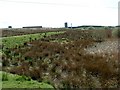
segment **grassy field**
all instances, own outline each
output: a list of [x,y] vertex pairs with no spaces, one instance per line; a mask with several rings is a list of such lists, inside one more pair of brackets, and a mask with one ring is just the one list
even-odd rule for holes
[[21,76],[14,74],[12,74],[4,72],[0,72],[0,76],[2,76],[2,88],[52,88],[54,87],[46,83],[42,82],[41,83],[31,79],[32,78],[29,78],[25,76]]
[[4,37],[0,38],[0,44],[2,49],[0,49],[0,55],[5,52],[2,51],[5,51],[9,48],[19,48],[17,47],[22,46],[25,44],[23,43],[30,42],[31,41],[40,39],[51,35],[57,34],[64,33],[64,31],[59,31],[55,32],[47,32],[43,33],[31,34],[16,36]]
[[2,44],[4,47],[5,48],[15,48],[17,46],[23,45],[24,43],[29,41],[38,40],[38,39],[52,35],[61,33],[65,33],[63,31],[61,32],[50,32],[42,33],[32,34],[17,36],[3,37],[2,40]]

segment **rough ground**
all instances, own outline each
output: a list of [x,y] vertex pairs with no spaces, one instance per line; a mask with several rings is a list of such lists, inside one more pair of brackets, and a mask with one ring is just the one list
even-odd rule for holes
[[107,40],[103,42],[99,43],[95,43],[94,46],[92,46],[88,48],[84,51],[86,51],[86,53],[93,54],[103,54],[108,53],[109,54],[114,53],[118,53],[119,49],[118,50],[118,46],[120,46],[118,39],[114,39],[110,40]]

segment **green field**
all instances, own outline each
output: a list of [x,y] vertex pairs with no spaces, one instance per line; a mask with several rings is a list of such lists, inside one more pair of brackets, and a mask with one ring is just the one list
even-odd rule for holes
[[29,78],[25,76],[21,76],[14,74],[12,74],[4,72],[0,72],[0,76],[2,76],[2,88],[52,88],[54,87],[46,83],[42,82],[41,83],[31,79],[32,78]]
[[25,42],[27,42],[40,39],[43,38],[44,38],[45,35],[46,37],[52,35],[57,34],[64,33],[64,31],[60,31],[58,32],[48,32],[44,33],[30,34],[18,36],[16,36],[4,37],[0,38],[0,45],[4,46],[3,47],[3,50],[0,49],[0,54],[1,56],[3,52],[6,51],[7,48],[16,48],[20,46],[24,45]]
[[[35,34],[31,34],[18,36],[17,36],[3,37],[2,39],[2,43],[5,49],[6,48],[13,48],[17,46],[22,45],[26,42],[34,40],[37,40],[44,37],[45,33],[39,33]],[[53,34],[65,33],[62,31],[60,32],[46,32],[46,36],[55,35]]]

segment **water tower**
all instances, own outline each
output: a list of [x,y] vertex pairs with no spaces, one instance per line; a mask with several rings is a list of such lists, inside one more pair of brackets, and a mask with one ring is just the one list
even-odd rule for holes
[[66,29],[67,27],[68,29],[68,25],[67,22],[64,23]]

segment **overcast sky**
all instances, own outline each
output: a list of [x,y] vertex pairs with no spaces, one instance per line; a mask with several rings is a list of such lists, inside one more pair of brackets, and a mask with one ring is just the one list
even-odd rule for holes
[[115,26],[118,25],[118,1],[120,0],[0,0],[0,28],[5,28],[9,26],[10,25],[17,28],[25,26],[34,26],[53,27],[64,27],[64,22],[68,22],[69,27],[72,23],[73,26],[88,25],[103,25],[108,26],[106,25],[111,25]]

